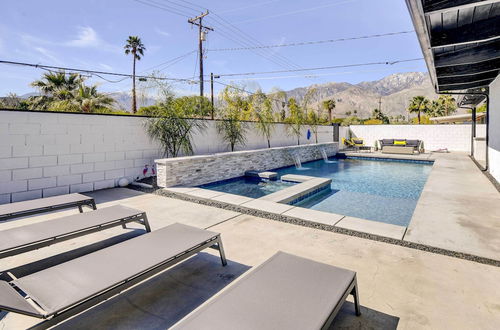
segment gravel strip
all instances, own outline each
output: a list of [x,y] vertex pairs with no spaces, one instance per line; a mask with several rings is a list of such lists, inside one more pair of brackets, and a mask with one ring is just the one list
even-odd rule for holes
[[158,195],[182,200],[204,205],[211,206],[240,213],[273,220],[306,227],[352,236],[386,243],[443,255],[498,267],[500,267],[500,261],[464,253],[449,250],[412,242],[365,233],[333,226],[305,220],[298,218],[247,208],[240,206],[212,200],[190,196],[184,194],[169,192],[162,189],[137,189],[141,187],[134,187],[131,189],[140,190],[149,193],[153,193]]

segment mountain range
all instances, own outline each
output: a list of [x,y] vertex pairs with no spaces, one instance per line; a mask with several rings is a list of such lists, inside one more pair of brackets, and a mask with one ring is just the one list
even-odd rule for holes
[[427,73],[419,72],[411,72],[407,73],[398,73],[387,76],[379,80],[361,82],[357,84],[352,84],[344,82],[333,82],[297,88],[286,92],[288,98],[294,97],[300,105],[309,89],[316,88],[316,93],[312,98],[311,103],[313,108],[321,108],[322,101],[333,98],[336,102],[336,106],[333,112],[333,116],[339,118],[345,117],[356,113],[357,117],[362,118],[369,118],[374,108],[379,108],[379,103],[383,113],[389,116],[408,115],[407,107],[412,97],[419,95],[424,96],[432,100],[438,97],[433,88],[429,77]]

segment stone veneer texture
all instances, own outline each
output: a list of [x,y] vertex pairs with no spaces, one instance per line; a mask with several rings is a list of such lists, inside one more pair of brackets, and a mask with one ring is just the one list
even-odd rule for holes
[[338,143],[331,142],[318,144],[263,149],[222,153],[212,155],[174,158],[156,160],[157,170],[157,182],[160,187],[185,186],[195,186],[207,183],[243,176],[245,171],[252,170],[262,171],[282,167],[294,165],[294,155],[299,156],[301,161],[304,162],[315,160],[322,158],[321,149],[325,150],[328,156],[332,156],[336,154],[338,150]]

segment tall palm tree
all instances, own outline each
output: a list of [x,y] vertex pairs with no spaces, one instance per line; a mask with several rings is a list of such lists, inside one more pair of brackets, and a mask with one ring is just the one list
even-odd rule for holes
[[135,77],[136,67],[136,60],[140,60],[142,55],[143,56],[146,49],[142,43],[141,39],[137,36],[129,36],[124,47],[125,51],[125,54],[133,54],[133,74],[132,72],[133,80],[133,85],[132,92],[133,96],[132,105],[132,111],[134,114],[137,112],[136,93],[136,81]]
[[323,101],[323,107],[328,111],[328,115],[329,121],[330,123],[332,120],[332,113],[336,106],[336,103],[334,99],[331,99]]
[[413,97],[408,107],[407,111],[410,113],[417,113],[418,115],[418,124],[422,123],[421,122],[421,112],[428,113],[433,110],[432,109],[431,102],[424,96],[416,96],[414,97]]

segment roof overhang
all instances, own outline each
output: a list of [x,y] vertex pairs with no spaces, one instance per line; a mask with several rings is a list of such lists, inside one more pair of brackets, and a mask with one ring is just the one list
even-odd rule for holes
[[500,0],[406,0],[433,84],[437,92],[465,91],[472,89],[479,91],[488,86],[500,74]]

